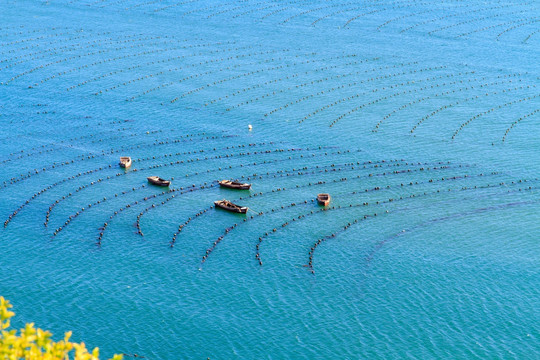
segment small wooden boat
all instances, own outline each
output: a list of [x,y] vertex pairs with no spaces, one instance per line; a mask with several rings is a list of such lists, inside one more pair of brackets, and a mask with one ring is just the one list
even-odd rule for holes
[[130,157],[120,157],[120,161],[119,165],[122,167],[127,169],[127,168],[131,167],[132,163],[132,161]]
[[325,193],[318,194],[317,199],[317,200],[320,205],[327,206],[329,205],[331,198],[332,197],[328,194],[326,193]]
[[239,213],[246,213],[248,209],[248,207],[243,207],[235,204],[227,200],[220,200],[214,202],[215,206],[232,212]]
[[251,184],[245,183],[241,183],[236,181],[228,180],[222,180],[218,182],[221,187],[223,187],[242,190],[247,190],[251,188]]
[[149,176],[151,177],[147,177],[148,182],[155,185],[160,186],[167,187],[169,186],[171,182],[168,180],[163,179],[157,176]]

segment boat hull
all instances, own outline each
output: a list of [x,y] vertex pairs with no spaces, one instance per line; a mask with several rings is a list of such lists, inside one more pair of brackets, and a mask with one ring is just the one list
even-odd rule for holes
[[121,157],[120,159],[119,166],[123,168],[127,168],[131,167],[132,163],[132,162],[131,158],[127,157]]
[[242,184],[234,183],[226,181],[220,181],[219,183],[220,187],[235,189],[240,190],[248,190],[251,188],[251,184]]
[[320,205],[324,206],[328,206],[331,200],[331,198],[329,194],[320,194],[317,196],[317,200]]
[[232,212],[236,213],[240,213],[244,214],[247,213],[248,207],[242,207],[235,205],[236,206],[231,206],[227,204],[222,201],[215,201],[214,203],[216,207]]
[[158,177],[148,177],[147,179],[149,183],[157,186],[166,187],[170,186],[170,181],[162,179]]

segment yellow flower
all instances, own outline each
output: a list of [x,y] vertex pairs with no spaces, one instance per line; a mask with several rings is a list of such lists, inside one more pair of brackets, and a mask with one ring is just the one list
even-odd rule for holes
[[[0,359],[3,360],[70,360],[71,358],[75,360],[99,360],[99,349],[96,347],[90,354],[87,349],[84,342],[79,343],[73,343],[69,341],[72,334],[71,331],[65,333],[63,341],[55,342],[52,339],[52,333],[35,327],[33,323],[26,324],[24,328],[17,334],[17,330],[7,330],[10,325],[10,320],[15,314],[8,310],[13,307],[6,299],[0,296]],[[114,355],[111,360],[121,360],[123,355]],[[71,353],[75,349],[75,354]]]

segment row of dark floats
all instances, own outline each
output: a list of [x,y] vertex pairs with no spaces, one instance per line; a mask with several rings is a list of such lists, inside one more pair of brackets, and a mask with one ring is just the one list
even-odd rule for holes
[[[215,206],[231,212],[245,214],[249,209],[248,207],[239,205],[225,199],[214,201]],[[251,184],[247,183],[243,183],[233,180],[221,180],[218,184],[222,187],[239,190],[248,190],[251,188]],[[146,178],[149,183],[157,186],[168,187],[170,186],[171,182],[158,176],[151,176]],[[326,193],[321,193],[317,195],[317,200],[320,205],[328,206],[331,200],[331,196]],[[130,157],[120,157],[120,166],[127,169],[131,167],[132,161]]]

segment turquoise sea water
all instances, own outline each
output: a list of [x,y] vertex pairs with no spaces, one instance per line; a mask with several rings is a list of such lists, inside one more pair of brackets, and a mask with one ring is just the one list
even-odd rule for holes
[[[0,231],[0,293],[15,305],[17,327],[31,321],[58,334],[73,329],[75,339],[100,348],[104,357],[116,353],[137,354],[150,359],[345,359],[538,358],[540,347],[540,245],[540,155],[539,2],[419,1],[221,1],[195,0],[7,1],[0,2],[0,217],[5,226]],[[213,209],[213,201],[226,197],[252,209],[246,217]],[[240,178],[253,183],[252,191],[238,193],[215,186],[223,178]],[[147,185],[145,177],[153,175],[174,179],[169,191]],[[312,201],[320,191],[331,193],[333,202],[325,212]],[[116,165],[123,154],[134,158],[132,170],[125,172]]]

